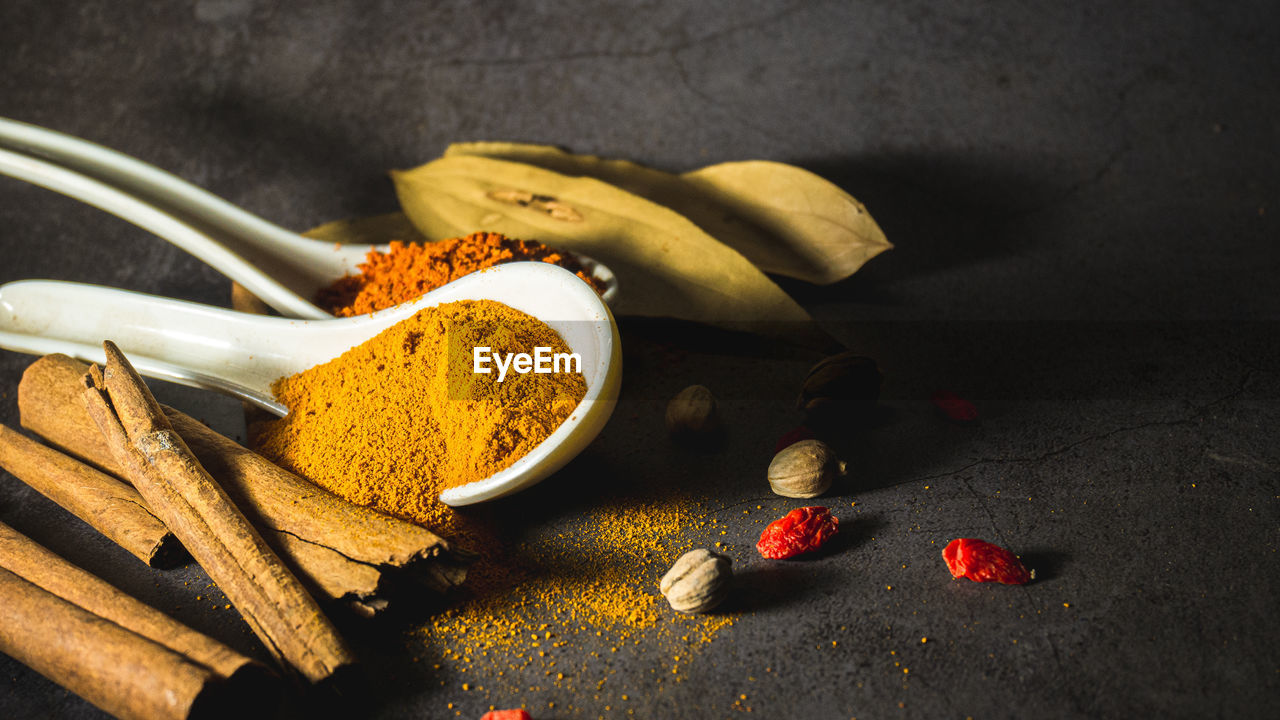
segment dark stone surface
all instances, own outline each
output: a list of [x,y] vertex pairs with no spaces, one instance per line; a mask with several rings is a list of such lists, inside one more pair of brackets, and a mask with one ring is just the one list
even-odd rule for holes
[[[741,575],[742,618],[683,664],[679,682],[653,682],[671,663],[642,644],[603,662],[586,642],[563,649],[562,664],[583,668],[575,684],[545,685],[540,665],[500,689],[489,668],[473,667],[470,680],[490,690],[464,693],[454,672],[412,663],[413,642],[403,629],[345,626],[372,670],[367,717],[478,717],[491,706],[529,705],[536,717],[732,717],[750,707],[756,717],[1262,717],[1280,712],[1277,540],[1280,491],[1280,320],[1278,206],[1280,16],[1274,3],[428,3],[313,2],[17,2],[0,3],[0,114],[78,135],[148,160],[289,228],[396,207],[385,170],[430,160],[456,139],[543,141],[674,170],[747,157],[794,162],[825,175],[865,202],[898,247],[849,280],[823,289],[783,283],[844,341],[879,360],[886,376],[882,416],[872,428],[840,437],[854,476],[825,500],[846,523],[838,550],[806,563],[768,564],[752,556],[759,515],[739,515],[744,502],[778,514],[798,504],[769,496],[762,477],[776,437],[797,422],[790,405],[808,361],[656,323],[624,323],[627,377],[619,411],[596,445],[557,477],[495,510],[537,537],[575,530],[575,508],[660,481],[702,493],[726,536]],[[45,277],[104,284],[225,305],[226,279],[173,247],[91,207],[0,177],[0,281]],[[252,654],[257,642],[196,568],[153,573],[8,475],[0,476],[0,519],[195,627]],[[729,411],[727,446],[717,455],[695,455],[669,446],[659,424],[666,398],[694,381],[712,386]],[[937,555],[943,543],[960,536],[980,536],[1019,551],[1038,577],[1023,589],[951,581]],[[92,707],[10,659],[0,657],[0,717],[98,717]],[[161,397],[230,432],[243,432],[234,402],[163,385]],[[984,414],[979,426],[944,423],[926,399],[939,386],[971,398]],[[14,388],[29,357],[0,351],[0,422],[17,425]],[[691,349],[679,362],[664,361],[673,343]]]

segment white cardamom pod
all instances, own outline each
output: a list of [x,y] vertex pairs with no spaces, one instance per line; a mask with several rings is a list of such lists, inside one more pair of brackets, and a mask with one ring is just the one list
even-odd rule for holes
[[675,611],[688,614],[707,612],[725,599],[732,574],[730,558],[702,549],[697,549],[682,555],[660,581],[660,590]]

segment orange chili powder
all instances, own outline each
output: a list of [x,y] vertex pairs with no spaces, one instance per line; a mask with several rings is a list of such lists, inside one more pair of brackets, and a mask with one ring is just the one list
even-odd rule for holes
[[360,274],[345,276],[317,293],[316,304],[337,316],[348,317],[372,312],[410,301],[434,289],[466,275],[498,264],[517,261],[543,261],[570,269],[599,292],[603,290],[598,282],[587,276],[579,263],[570,256],[536,241],[513,239],[497,233],[478,232],[467,236],[428,243],[392,241],[387,253],[372,249],[359,267]]

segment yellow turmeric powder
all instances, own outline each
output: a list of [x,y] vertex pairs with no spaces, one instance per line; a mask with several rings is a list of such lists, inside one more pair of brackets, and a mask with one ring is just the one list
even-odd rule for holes
[[585,396],[586,384],[580,372],[508,373],[500,383],[498,373],[474,373],[473,347],[490,347],[493,353],[533,353],[538,346],[559,354],[570,351],[559,335],[542,321],[497,302],[481,300],[450,303],[423,310],[332,361],[275,382],[273,392],[290,411],[286,417],[254,426],[251,440],[258,452],[347,500],[449,533],[451,515],[436,498],[441,490],[486,478],[514,463],[558,428]]
[[[732,603],[712,614],[686,616],[672,612],[658,590],[659,579],[679,555],[695,547],[713,547],[718,552],[739,553],[721,542],[714,509],[656,478],[657,484],[641,497],[598,490],[579,508],[574,531],[556,534],[521,526],[500,553],[487,553],[466,580],[468,591],[455,606],[433,617],[418,633],[425,653],[438,658],[455,678],[466,678],[499,698],[524,692],[530,677],[568,694],[600,690],[601,666],[591,658],[622,658],[660,669],[648,691],[661,691],[663,678],[680,683],[684,667],[738,619]],[[755,553],[749,544],[740,550]]]

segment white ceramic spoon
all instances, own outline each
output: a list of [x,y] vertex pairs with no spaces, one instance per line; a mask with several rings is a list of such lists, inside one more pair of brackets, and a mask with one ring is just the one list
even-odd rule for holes
[[[373,245],[339,245],[309,238],[287,231],[167,172],[116,151],[66,134],[0,117],[0,173],[73,197],[125,219],[175,244],[237,282],[286,317],[321,319],[332,316],[309,301],[317,291],[344,275],[354,273]],[[617,280],[608,268],[585,256],[575,255],[587,274],[603,283],[605,301],[612,301],[617,292]]]
[[536,262],[504,264],[463,277],[410,303],[366,316],[320,320],[300,320],[252,315],[198,304],[98,286],[43,280],[18,281],[0,286],[0,347],[30,354],[63,353],[90,362],[104,363],[101,341],[113,340],[143,375],[222,392],[250,401],[282,417],[288,410],[273,400],[270,383],[334,358],[422,308],[459,300],[492,299],[541,319],[558,332],[581,361],[588,393],[567,421],[528,454],[492,477],[442,492],[441,501],[457,507],[503,496],[530,486],[553,473],[588,446],[604,426],[615,406],[621,379],[621,351],[616,325],[608,308],[590,287],[559,266]]

